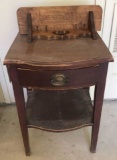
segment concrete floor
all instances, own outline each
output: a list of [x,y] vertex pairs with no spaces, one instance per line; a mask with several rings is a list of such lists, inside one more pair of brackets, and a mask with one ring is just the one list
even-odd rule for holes
[[89,127],[83,128],[78,130],[65,133],[50,133],[35,129],[29,129],[29,133],[31,150],[31,155],[30,157],[26,157],[24,151],[21,134],[19,126],[17,114],[15,106],[1,106],[0,109],[0,160],[28,160],[26,159],[33,160],[117,160],[117,101],[105,101],[103,106],[103,110],[100,129],[99,138],[97,148],[97,152],[95,153],[90,153],[89,149],[90,147],[90,143],[91,127]]

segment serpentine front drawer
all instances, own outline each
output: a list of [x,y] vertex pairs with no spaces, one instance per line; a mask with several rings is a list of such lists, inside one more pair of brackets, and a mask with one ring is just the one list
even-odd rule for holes
[[35,70],[20,68],[17,69],[19,80],[20,84],[24,87],[38,88],[42,89],[46,88],[47,89],[55,89],[59,88],[64,89],[77,88],[80,86],[84,87],[88,85],[92,85],[96,84],[98,78],[99,66],[95,66],[93,67],[83,68],[77,69],[59,70]]

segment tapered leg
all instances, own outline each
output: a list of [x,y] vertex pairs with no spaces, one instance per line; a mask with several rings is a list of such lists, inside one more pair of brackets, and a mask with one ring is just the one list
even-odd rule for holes
[[18,77],[17,75],[17,71],[15,67],[9,67],[11,68],[7,68],[9,69],[10,79],[12,82],[14,92],[16,103],[18,115],[21,129],[23,139],[25,150],[26,155],[29,156],[30,154],[29,139],[28,135],[28,131],[26,121],[27,121],[26,118],[25,102],[24,97],[23,88],[19,83]]
[[104,65],[100,65],[99,74],[98,72],[99,76],[99,80],[95,88],[94,103],[94,111],[93,122],[92,133],[91,142],[91,146],[90,151],[93,153],[97,152],[96,151],[97,142],[98,138],[98,134],[99,130],[100,122],[102,107],[104,94],[105,86],[107,72],[108,64],[102,64]]

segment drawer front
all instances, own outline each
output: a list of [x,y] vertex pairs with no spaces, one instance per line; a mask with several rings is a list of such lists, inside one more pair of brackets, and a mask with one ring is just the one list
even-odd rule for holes
[[46,71],[48,70],[43,71],[37,70],[33,70],[18,68],[18,71],[17,69],[19,80],[21,85],[25,87],[29,87],[36,88],[34,87],[41,88],[55,89],[60,88],[58,89],[63,88],[61,89],[77,88],[83,86],[93,85],[97,82],[98,78],[98,66],[94,66],[96,67],[92,67],[80,69],[60,70],[58,71],[52,70]]

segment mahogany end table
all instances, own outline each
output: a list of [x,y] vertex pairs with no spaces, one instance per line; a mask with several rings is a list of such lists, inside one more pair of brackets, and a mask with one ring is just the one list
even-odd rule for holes
[[[65,30],[61,29],[50,33],[55,35],[54,39],[51,39],[49,30],[46,24],[45,32],[42,30],[38,31],[40,26],[35,28],[37,23],[34,17],[35,13],[35,7],[30,8],[21,8],[17,14],[21,14],[18,20],[20,28],[20,32],[15,39],[4,61],[4,63],[7,67],[10,80],[12,82],[16,103],[19,119],[23,139],[26,155],[30,155],[29,139],[28,134],[28,128],[38,128],[46,131],[57,132],[61,132],[73,130],[87,126],[92,126],[91,146],[90,151],[95,153],[97,143],[103,100],[106,79],[108,63],[114,61],[109,51],[102,40],[92,27],[90,31],[90,24],[93,25],[92,16],[92,12],[89,13],[89,31],[86,27],[74,30],[67,29]],[[49,13],[53,13],[53,15],[59,15],[59,20],[61,24],[61,16],[67,24],[68,17],[65,16],[66,10],[73,13],[71,15],[72,19],[75,11],[81,12],[81,8],[84,7],[82,10],[94,11],[94,16],[100,16],[95,13],[96,8],[99,12],[100,10],[99,6],[89,6],[74,6],[76,7],[56,7],[54,12],[54,7],[36,8],[37,19],[39,20],[39,16],[41,17],[39,22],[50,24],[55,17],[49,17],[49,20],[43,18],[46,21],[42,21],[42,14],[46,15],[45,9],[50,9]],[[89,92],[90,86],[95,86],[94,103],[91,100]],[[27,92],[28,98],[26,104],[24,98],[23,88],[27,88]],[[27,20],[28,24],[27,29],[25,28],[26,20],[24,20],[28,11]],[[31,25],[31,14],[34,20]],[[73,38],[76,32],[79,37]],[[39,39],[34,39],[36,34]],[[40,34],[47,36],[45,39]],[[64,11],[59,13],[60,8]],[[32,26],[33,30],[33,34],[30,27]],[[23,19],[24,23],[19,23]],[[26,31],[28,37],[24,34]],[[25,11],[23,16],[22,10]],[[38,16],[37,11],[40,11]],[[72,35],[67,35],[71,33]]]

